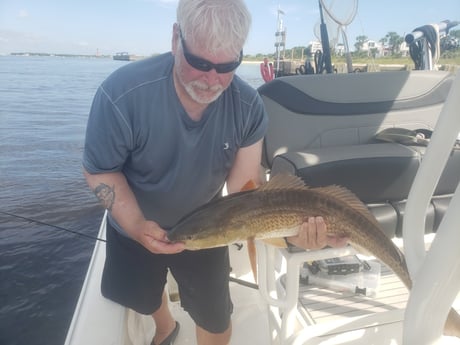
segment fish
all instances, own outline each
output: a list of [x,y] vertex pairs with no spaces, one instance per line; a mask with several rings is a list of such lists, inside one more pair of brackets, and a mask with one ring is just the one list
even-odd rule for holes
[[[231,194],[206,204],[182,218],[168,233],[168,239],[173,242],[179,241],[184,243],[186,249],[195,250],[224,246],[237,242],[256,239],[265,241],[278,240],[297,235],[304,220],[310,217],[322,216],[325,221],[328,235],[348,238],[348,242],[359,252],[370,253],[391,269],[410,291],[412,283],[404,255],[401,251],[384,232],[376,219],[363,202],[347,188],[336,185],[321,187],[307,187],[300,177],[287,174],[279,174],[270,178],[268,182],[253,190],[247,190]],[[460,315],[451,308],[444,329],[444,335],[460,337]]]

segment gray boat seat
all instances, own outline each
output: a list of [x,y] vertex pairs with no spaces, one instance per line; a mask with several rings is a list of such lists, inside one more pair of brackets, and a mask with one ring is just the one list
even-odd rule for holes
[[[398,127],[412,130],[416,129],[433,130],[453,79],[452,74],[435,71],[412,71],[408,72],[383,72],[354,74],[310,75],[279,78],[258,88],[269,114],[269,128],[265,138],[263,163],[271,175],[286,172],[299,176],[310,186],[341,185],[350,189],[367,205],[389,237],[402,236],[401,231],[406,199],[427,147],[375,140],[376,134],[387,128]],[[460,150],[454,150],[437,187],[431,204],[426,213],[425,233],[434,232],[438,226],[450,199],[460,179]]]

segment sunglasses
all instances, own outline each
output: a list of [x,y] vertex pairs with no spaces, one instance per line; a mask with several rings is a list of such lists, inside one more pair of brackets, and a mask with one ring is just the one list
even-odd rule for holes
[[181,30],[179,30],[179,33],[183,50],[183,54],[188,64],[194,68],[200,71],[207,72],[213,69],[215,69],[217,73],[228,73],[233,71],[241,64],[243,56],[243,51],[241,50],[238,60],[233,62],[216,64],[212,63],[205,59],[199,57],[190,53],[187,48]]

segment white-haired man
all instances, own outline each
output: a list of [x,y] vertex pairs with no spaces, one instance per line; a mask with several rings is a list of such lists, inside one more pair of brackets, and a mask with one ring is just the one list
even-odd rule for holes
[[[225,182],[230,193],[238,191],[250,180],[260,184],[260,164],[263,138],[267,127],[267,117],[261,99],[255,90],[234,74],[242,60],[244,44],[250,28],[250,15],[242,0],[180,0],[177,9],[177,21],[173,26],[171,52],[128,64],[116,71],[103,82],[95,95],[88,122],[83,162],[85,176],[89,185],[109,213],[107,231],[107,254],[101,287],[103,295],[116,302],[144,314],[152,314],[156,327],[156,332],[151,344],[161,345],[172,344],[178,332],[179,325],[170,313],[164,289],[167,271],[171,271],[178,283],[181,303],[196,324],[197,344],[228,344],[230,340],[232,304],[229,291],[229,266],[228,247],[188,252],[182,243],[170,243],[166,232],[185,214],[219,196]],[[305,247],[324,247],[328,242],[324,222],[314,220],[310,223],[306,222],[303,235],[290,239],[292,243]]]

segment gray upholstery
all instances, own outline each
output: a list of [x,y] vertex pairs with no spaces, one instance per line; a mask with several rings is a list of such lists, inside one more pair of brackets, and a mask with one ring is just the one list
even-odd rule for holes
[[420,153],[402,145],[390,143],[355,145],[335,147],[329,147],[322,149],[312,149],[307,152],[290,152],[274,157],[272,171],[273,175],[283,171],[300,176],[309,186],[324,186],[332,184],[341,185],[351,190],[363,201],[369,203],[390,200],[401,200],[407,197],[409,190],[421,161]]
[[[301,177],[309,186],[341,185],[350,189],[366,204],[382,226],[389,237],[402,236],[402,222],[404,215],[405,203],[426,148],[421,146],[408,146],[396,143],[379,142],[374,139],[376,134],[384,128],[399,127],[410,129],[433,129],[443,105],[453,79],[449,73],[430,71],[413,71],[409,72],[386,72],[313,76],[309,75],[279,78],[259,88],[269,115],[269,129],[264,142],[264,165],[273,175],[282,172],[288,172]],[[425,232],[432,232],[437,229],[453,192],[460,179],[460,150],[453,150],[448,164],[437,187],[431,204],[426,213]]]
[[454,77],[447,72],[433,71],[398,71],[350,74],[316,75],[304,75],[279,78],[260,87],[259,90],[270,117],[270,124],[264,145],[264,156],[263,162],[266,167],[271,167],[273,158],[277,155],[290,151],[305,151],[309,149],[333,146],[366,144],[372,142],[376,134],[385,128],[402,126],[408,129],[433,129]]

